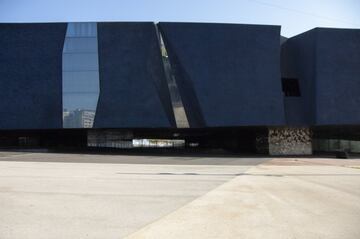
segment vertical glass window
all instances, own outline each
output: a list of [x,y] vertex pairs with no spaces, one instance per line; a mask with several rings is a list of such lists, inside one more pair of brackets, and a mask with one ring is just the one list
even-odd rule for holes
[[99,72],[98,55],[97,32],[97,27],[96,23],[69,23],[68,26],[63,51],[63,128],[92,128],[95,116],[99,93]]

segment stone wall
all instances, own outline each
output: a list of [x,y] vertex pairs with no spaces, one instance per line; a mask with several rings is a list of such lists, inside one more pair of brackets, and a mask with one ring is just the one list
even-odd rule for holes
[[312,155],[312,147],[311,130],[308,128],[292,128],[284,127],[282,128],[269,128],[268,140],[269,148],[269,154],[272,155]]

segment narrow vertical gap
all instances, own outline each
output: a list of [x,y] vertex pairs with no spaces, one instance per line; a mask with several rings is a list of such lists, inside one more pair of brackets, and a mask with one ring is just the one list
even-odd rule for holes
[[178,88],[175,77],[173,73],[170,61],[168,55],[167,50],[160,31],[158,29],[156,24],[155,24],[158,34],[161,51],[162,60],[166,77],[167,83],[169,89],[171,100],[172,105],[175,118],[176,124],[178,128],[189,128],[189,124],[188,120]]
[[68,23],[67,30],[64,43],[62,59],[62,86],[63,118],[63,128],[92,128],[93,126],[99,95],[99,72],[98,55],[97,32],[97,24],[89,22],[87,23]]
[[95,22],[96,36],[96,43],[97,61],[98,79],[98,84],[97,89],[98,87],[98,93],[96,101],[95,113],[93,119],[92,127],[90,128],[95,128],[96,116],[98,111],[98,107],[100,98],[101,91],[100,74],[101,74],[100,67],[100,57],[99,46],[98,29],[98,24],[99,23]]

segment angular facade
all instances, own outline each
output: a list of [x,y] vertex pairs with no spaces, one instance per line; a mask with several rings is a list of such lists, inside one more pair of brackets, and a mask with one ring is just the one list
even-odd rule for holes
[[337,29],[317,28],[289,39],[280,36],[280,26],[232,24],[126,22],[77,23],[0,24],[0,145],[4,137],[10,145],[18,140],[24,141],[23,133],[40,140],[47,135],[45,141],[77,144],[76,139],[84,140],[87,136],[105,138],[104,145],[112,145],[107,136],[114,141],[126,141],[132,138],[184,138],[193,145],[247,148],[256,148],[259,142],[265,143],[271,154],[309,154],[313,143],[311,139],[360,140],[360,29]]
[[175,127],[175,121],[168,88],[165,76],[164,67],[161,57],[160,45],[156,29],[154,23],[98,23],[99,64],[100,74],[100,93],[95,120],[94,127],[99,128],[168,128]]
[[160,23],[159,28],[169,55],[171,65],[189,121],[190,127],[222,127],[280,125],[285,124],[283,101],[280,78],[280,27],[272,26],[228,24],[171,23]]
[[283,79],[298,82],[299,92],[302,94],[292,97],[285,97],[285,109],[288,125],[309,125],[314,126],[337,125],[358,125],[360,122],[360,65],[360,30],[348,29],[337,29],[317,28],[289,39],[282,45],[282,75]]
[[50,129],[62,127],[62,54],[67,24],[59,23],[54,23],[50,24],[0,24],[0,129]]

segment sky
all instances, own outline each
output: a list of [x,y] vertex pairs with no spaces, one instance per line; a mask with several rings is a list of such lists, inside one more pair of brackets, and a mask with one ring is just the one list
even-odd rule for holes
[[161,21],[180,22],[209,22],[255,24],[282,25],[282,36],[290,37],[311,29],[317,27],[356,28],[360,28],[360,0],[0,0],[0,22],[61,22],[90,21],[152,21],[157,22]]

